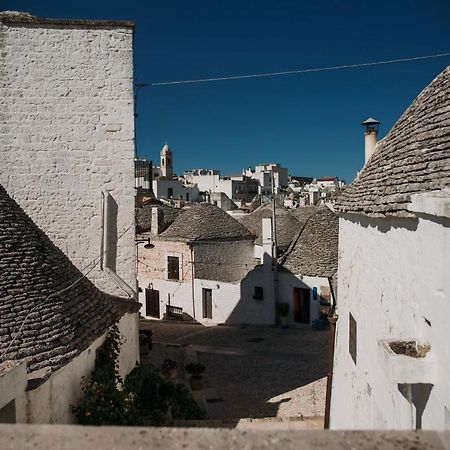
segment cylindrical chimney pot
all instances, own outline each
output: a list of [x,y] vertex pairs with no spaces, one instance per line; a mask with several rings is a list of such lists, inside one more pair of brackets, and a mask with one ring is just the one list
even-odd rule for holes
[[378,140],[378,127],[380,122],[373,118],[369,118],[361,123],[365,128],[365,165],[373,154]]

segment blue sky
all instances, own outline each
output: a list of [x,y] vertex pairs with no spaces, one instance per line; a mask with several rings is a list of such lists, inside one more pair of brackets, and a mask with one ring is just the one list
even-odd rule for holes
[[[23,10],[39,16],[61,18],[126,19],[135,21],[135,82],[154,82],[291,70],[367,62],[450,52],[450,0],[381,0],[377,2],[312,0],[215,0],[127,0],[78,0],[72,3],[58,0],[0,0],[1,10]],[[363,130],[359,123],[371,115],[381,121],[380,133],[383,137],[419,92],[450,63],[450,56],[439,59],[375,67],[268,78],[146,88],[139,91],[137,130],[139,155],[158,160],[161,146],[167,141],[173,150],[175,171],[179,173],[192,168],[217,168],[224,174],[238,173],[245,167],[265,162],[278,162],[288,167],[291,175],[314,176],[338,176],[350,182],[363,163]]]

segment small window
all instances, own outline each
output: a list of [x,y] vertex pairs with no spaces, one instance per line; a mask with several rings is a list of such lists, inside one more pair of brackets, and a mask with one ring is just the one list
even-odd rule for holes
[[357,352],[357,324],[354,318],[350,312],[349,317],[349,352],[355,364],[356,364]]
[[168,189],[168,197],[169,199],[173,197],[173,189],[174,188],[170,187]]
[[171,280],[179,280],[179,258],[177,257],[169,256],[167,261],[168,273],[168,279]]
[[254,287],[254,292],[253,299],[259,300],[263,300],[263,287],[257,286]]

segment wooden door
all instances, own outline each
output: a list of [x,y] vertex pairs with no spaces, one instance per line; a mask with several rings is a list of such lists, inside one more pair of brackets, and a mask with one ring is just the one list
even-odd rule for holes
[[202,291],[203,303],[203,318],[207,318],[212,319],[212,290],[210,289],[205,289],[205,287]]
[[310,290],[301,288],[294,288],[293,297],[293,313],[295,322],[304,323],[310,323]]
[[145,293],[146,307],[146,315],[151,317],[160,318],[160,309],[159,292],[158,290],[150,289],[146,289]]

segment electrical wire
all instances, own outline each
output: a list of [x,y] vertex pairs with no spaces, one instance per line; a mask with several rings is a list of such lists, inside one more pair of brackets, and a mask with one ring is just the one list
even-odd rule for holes
[[140,83],[135,84],[136,88],[160,86],[186,84],[200,83],[246,79],[270,77],[309,73],[347,69],[393,64],[407,62],[440,58],[450,56],[450,52],[437,54],[420,56],[396,59],[353,64],[340,65],[316,68],[294,70],[243,75],[228,76],[205,78],[187,80],[165,81],[160,82]]
[[[38,303],[29,310],[21,324],[18,330],[12,338],[6,349],[0,356],[0,362],[3,358],[9,351],[14,342],[16,341],[22,330],[31,313],[37,308],[46,304],[49,300],[62,294],[68,291],[76,285],[85,278],[86,278],[88,274],[94,270],[95,265],[102,256],[111,248],[112,244],[111,244],[98,256],[87,265],[81,272],[84,272],[88,267],[92,266],[90,269],[74,282],[68,286],[55,293],[49,295],[42,301]],[[116,242],[134,226],[134,221],[126,230],[119,235]]]

